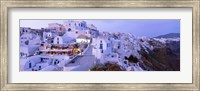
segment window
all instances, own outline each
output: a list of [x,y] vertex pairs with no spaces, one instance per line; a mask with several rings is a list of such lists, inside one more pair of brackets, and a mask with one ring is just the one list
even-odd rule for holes
[[68,31],[71,31],[71,28],[69,28]]
[[41,70],[41,66],[39,66],[39,70]]
[[29,62],[29,68],[31,68],[32,64],[31,66],[31,62]]
[[103,50],[101,50],[101,53],[103,53]]
[[103,49],[103,44],[100,44],[100,49]]
[[120,49],[120,46],[118,46],[118,49]]

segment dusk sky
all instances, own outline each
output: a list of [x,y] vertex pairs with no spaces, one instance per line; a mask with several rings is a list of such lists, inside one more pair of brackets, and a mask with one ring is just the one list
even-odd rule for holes
[[[132,33],[133,35],[140,36],[156,37],[157,36],[169,33],[180,33],[180,20],[178,19],[169,20],[169,19],[164,20],[160,19],[150,20],[149,18],[148,20],[146,19],[142,20],[142,19],[135,20],[137,19],[131,20],[104,20],[100,19],[102,20],[83,20],[85,21],[89,24],[92,24],[96,26],[99,31],[117,32]],[[48,24],[51,23],[58,23],[63,24],[64,20],[20,20],[20,27],[26,27],[35,28],[37,29],[44,28],[48,27]]]

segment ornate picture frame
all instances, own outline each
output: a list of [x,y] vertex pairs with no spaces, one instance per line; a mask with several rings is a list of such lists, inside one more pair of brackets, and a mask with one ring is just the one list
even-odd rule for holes
[[[198,0],[169,0],[171,1],[165,0],[157,0],[159,1],[151,0],[122,0],[114,0],[116,1],[111,0],[109,1],[103,0],[97,1],[99,0],[88,0],[84,1],[80,0],[56,0],[58,1],[50,0],[0,0],[1,2],[0,6],[1,14],[1,19],[0,17],[1,22],[0,27],[1,31],[0,36],[0,53],[1,51],[0,58],[0,81],[1,81],[0,85],[0,89],[4,91],[11,90],[46,90],[70,90],[68,91],[75,90],[129,90],[188,90],[199,91],[200,89],[199,79],[200,75],[200,68],[199,64],[200,56],[200,46],[199,42],[200,36],[199,28],[200,24],[200,1]],[[12,83],[8,83],[8,78],[9,74],[8,69],[9,51],[8,44],[9,44],[8,35],[9,31],[8,30],[8,10],[11,8],[72,8],[70,7],[89,8],[131,8],[129,7],[136,8],[192,8],[192,29],[193,27],[192,34],[192,74],[193,80],[192,78],[192,83],[175,83],[177,84],[169,83],[159,83],[154,84],[140,83],[141,84],[133,83],[125,83],[127,84],[121,83],[117,84],[105,83],[106,84],[102,83],[88,84],[90,83],[82,84],[66,84],[56,84],[52,83],[40,84],[33,84],[35,83],[27,84],[23,83],[23,84]]]

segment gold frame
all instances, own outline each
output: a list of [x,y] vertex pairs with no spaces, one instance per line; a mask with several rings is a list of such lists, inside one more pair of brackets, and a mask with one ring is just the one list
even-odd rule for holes
[[[200,29],[199,31],[200,21],[200,0],[145,0],[117,0],[113,1],[99,0],[93,0],[95,1],[89,0],[85,1],[79,0],[45,0],[0,0],[1,1],[0,6],[1,14],[0,21],[1,19],[0,30],[1,30],[0,37],[0,89],[3,90],[188,90],[199,91],[200,89],[199,79],[200,75],[200,68],[199,64],[200,58],[200,40],[199,42],[200,36]],[[193,49],[192,55],[193,73],[192,75],[193,79],[191,84],[136,84],[102,84],[68,84],[49,84],[51,83],[45,84],[18,84],[8,83],[8,49],[8,15],[8,9],[11,8],[16,8],[18,7],[22,8],[29,7],[33,7],[31,8],[38,7],[42,8],[55,7],[57,8],[62,7],[67,7],[65,8],[74,7],[82,7],[80,8],[87,7],[93,8],[96,7],[100,8],[109,7],[122,7],[120,8],[129,7],[134,7],[159,8],[157,7],[166,8],[180,8],[184,7],[192,8],[193,26],[193,37],[192,35],[193,41],[192,39],[193,43],[192,45]]]

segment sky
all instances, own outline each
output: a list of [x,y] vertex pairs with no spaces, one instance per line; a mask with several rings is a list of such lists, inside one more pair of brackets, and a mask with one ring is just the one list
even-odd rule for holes
[[[178,19],[139,19],[117,20],[118,19],[112,20],[95,20],[91,19],[93,20],[83,20],[85,21],[89,24],[92,24],[96,26],[99,31],[116,32],[132,33],[133,35],[140,36],[155,37],[157,36],[166,34],[171,33],[180,33],[180,20]],[[37,29],[44,28],[48,27],[48,24],[51,23],[58,23],[63,24],[64,20],[20,20],[20,27],[28,27]]]

